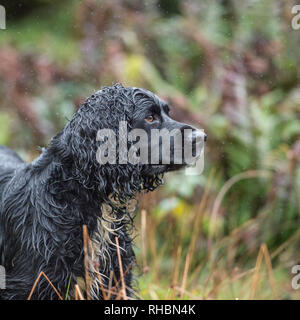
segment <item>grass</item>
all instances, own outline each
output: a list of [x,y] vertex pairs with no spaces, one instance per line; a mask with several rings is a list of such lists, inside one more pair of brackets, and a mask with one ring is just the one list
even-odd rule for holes
[[[161,263],[168,257],[160,256],[161,250],[157,253],[160,258],[158,263],[147,263],[148,272],[144,272],[138,279],[140,294],[143,299],[233,299],[300,299],[300,293],[292,289],[291,284],[291,271],[284,266],[278,265],[274,268],[272,265],[272,256],[269,252],[266,244],[262,244],[258,253],[255,265],[248,263],[243,267],[239,264],[230,268],[226,267],[229,257],[224,255],[216,261],[210,261],[210,257],[214,256],[218,250],[218,246],[222,242],[222,238],[208,251],[207,256],[200,264],[194,266],[193,270],[189,270],[190,263],[194,257],[189,254],[182,255],[180,245],[177,250],[178,255],[171,260],[167,268]],[[171,235],[166,235],[166,242],[169,237]],[[170,275],[166,276],[168,270]]]
[[[172,240],[176,234],[172,228],[166,229],[164,234],[165,244],[160,247],[158,241],[161,224],[165,227],[165,221],[156,222],[152,212],[142,211],[141,225],[138,232],[142,232],[135,242],[142,243],[142,250],[138,250],[138,261],[143,271],[139,273],[138,282],[141,298],[146,299],[300,299],[300,292],[291,288],[291,268],[287,265],[285,256],[300,237],[298,232],[270,252],[266,243],[255,242],[255,248],[244,249],[247,244],[247,234],[251,236],[251,229],[263,228],[262,218],[271,212],[264,212],[247,221],[238,227],[232,229],[228,235],[216,232],[219,228],[206,227],[207,219],[212,225],[216,224],[217,214],[221,201],[220,196],[225,196],[224,190],[228,191],[233,181],[237,182],[240,178],[253,178],[267,172],[256,172],[250,171],[240,175],[227,181],[216,196],[213,192],[216,175],[212,172],[205,187],[200,204],[189,212],[185,212],[190,227],[178,235],[178,239]],[[186,242],[185,235],[189,231],[189,242]]]

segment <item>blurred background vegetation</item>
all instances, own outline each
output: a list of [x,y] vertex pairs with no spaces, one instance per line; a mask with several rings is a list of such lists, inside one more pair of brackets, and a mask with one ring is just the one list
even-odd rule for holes
[[31,0],[1,0],[7,11],[7,30],[0,30],[0,143],[15,148],[28,162],[39,154],[37,146],[45,146],[56,132],[61,129],[86,97],[101,86],[119,82],[126,86],[141,86],[153,91],[173,105],[172,116],[205,129],[209,137],[205,153],[205,170],[202,176],[185,176],[184,172],[167,175],[165,186],[141,198],[136,220],[137,285],[139,297],[149,299],[273,299],[300,299],[300,290],[293,290],[291,284],[291,267],[300,263],[300,178],[299,174],[300,148],[299,136],[300,120],[300,32],[291,28],[291,9],[295,2],[291,0],[143,0],[82,0]]

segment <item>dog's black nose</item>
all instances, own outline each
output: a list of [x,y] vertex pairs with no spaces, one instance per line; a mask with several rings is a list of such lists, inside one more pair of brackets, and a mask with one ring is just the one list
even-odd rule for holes
[[207,135],[205,134],[204,138],[204,142],[208,141],[207,140]]

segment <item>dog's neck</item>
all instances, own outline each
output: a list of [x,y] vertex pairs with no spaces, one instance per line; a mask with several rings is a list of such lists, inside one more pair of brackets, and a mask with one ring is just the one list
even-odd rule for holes
[[74,171],[71,161],[62,161],[62,159],[58,159],[55,153],[50,149],[43,149],[42,154],[30,164],[31,169],[31,175],[38,178],[34,180],[36,189],[45,194],[55,209],[60,208],[60,214],[64,214],[65,211],[68,215],[73,214],[78,222],[82,224],[94,224],[95,226],[97,216],[99,216],[103,200],[103,194],[98,190],[93,190],[88,188],[78,181],[77,177],[73,175]]
[[[97,189],[88,189],[77,180],[72,174],[74,171],[70,162],[58,162],[55,155],[49,150],[45,149],[40,157],[29,165],[33,168],[31,180],[36,175],[34,188],[42,197],[47,199],[47,203],[52,207],[47,210],[53,212],[67,222],[69,233],[74,233],[79,237],[83,225],[87,225],[93,249],[93,253],[94,259],[100,259],[101,271],[105,274],[104,269],[113,267],[116,252],[115,249],[115,237],[119,238],[120,247],[129,252],[131,251],[130,243],[131,239],[128,234],[128,224],[132,225],[132,220],[131,215],[134,210],[134,203],[120,205],[117,201],[109,197],[107,201],[103,201],[104,195]],[[132,262],[133,254],[129,260],[123,262],[127,265]],[[89,265],[93,266],[93,262]],[[71,213],[74,216],[70,217]],[[45,202],[43,199],[43,206]]]
[[135,200],[120,204],[118,200],[113,198],[108,190],[96,188],[89,188],[80,181],[77,176],[73,176],[74,170],[73,165],[71,161],[60,162],[56,159],[56,155],[50,150],[44,149],[40,157],[30,164],[34,168],[33,175],[37,176],[36,182],[38,185],[36,189],[46,193],[48,198],[56,211],[60,207],[60,215],[66,212],[69,216],[71,211],[78,223],[87,225],[91,233],[96,226],[98,218],[108,221],[115,222],[119,228],[123,220],[125,221],[124,216],[128,218],[133,211]]

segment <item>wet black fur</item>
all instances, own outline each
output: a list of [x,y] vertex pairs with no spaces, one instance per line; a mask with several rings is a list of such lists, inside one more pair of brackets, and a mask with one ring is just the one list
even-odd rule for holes
[[[126,216],[115,228],[122,227],[118,232],[119,245],[126,250],[121,250],[124,271],[135,258],[131,245],[130,229],[132,218],[125,208],[125,203],[134,198],[141,190],[152,191],[162,183],[162,174],[170,169],[166,166],[157,166],[153,168],[149,165],[100,165],[96,160],[96,152],[99,144],[96,140],[97,131],[102,128],[113,128],[117,133],[119,120],[127,120],[131,126],[138,125],[146,110],[154,105],[164,108],[166,104],[147,90],[133,88],[125,88],[118,84],[111,87],[105,87],[86,100],[63,130],[51,140],[49,147],[43,150],[41,156],[31,163],[26,164],[12,151],[5,147],[0,147],[0,264],[6,268],[6,290],[0,290],[0,299],[27,299],[35,280],[42,270],[64,297],[70,280],[70,293],[78,277],[84,277],[82,225],[86,224],[91,238],[96,229],[96,220],[102,213],[102,203],[108,203],[119,217]],[[35,290],[32,299],[58,299],[56,294],[46,280],[42,278]],[[111,268],[119,279],[119,266],[116,249],[112,244],[110,250],[111,263],[104,268],[100,260],[100,273],[109,276]],[[127,287],[131,287],[132,273],[128,272],[125,278]],[[112,204],[111,197],[116,200]],[[100,292],[98,298],[103,298]]]

